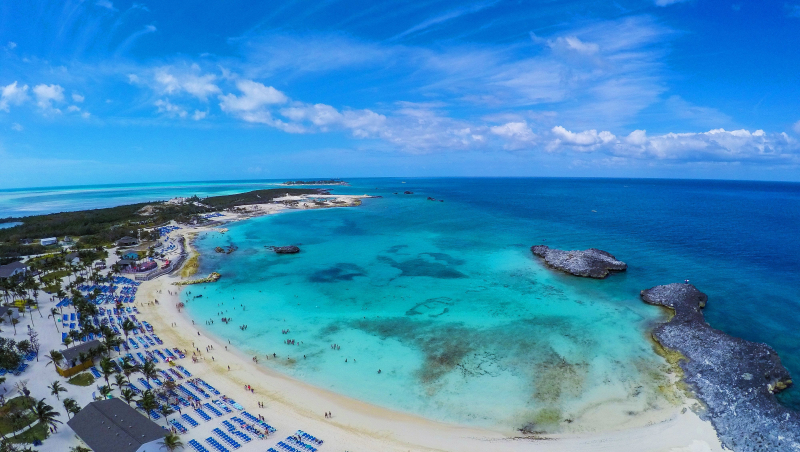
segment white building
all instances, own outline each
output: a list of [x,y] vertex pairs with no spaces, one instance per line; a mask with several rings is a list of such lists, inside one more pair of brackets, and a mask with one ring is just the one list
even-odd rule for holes
[[50,238],[45,238],[40,240],[41,245],[46,246],[53,245],[57,243],[58,241],[56,237],[52,237]]

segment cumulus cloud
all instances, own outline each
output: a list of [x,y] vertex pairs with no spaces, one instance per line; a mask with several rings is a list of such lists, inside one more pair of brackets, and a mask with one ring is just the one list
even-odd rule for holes
[[613,146],[613,153],[620,156],[639,158],[666,160],[691,161],[760,162],[763,163],[779,161],[797,161],[799,148],[797,141],[784,133],[767,134],[762,130],[750,131],[743,129],[735,130],[713,129],[707,132],[695,133],[670,133],[648,137],[644,131],[635,131],[636,136],[621,141]]
[[54,84],[50,85],[40,84],[33,87],[33,92],[36,98],[37,104],[43,111],[48,112],[60,113],[59,109],[54,107],[53,104],[63,102],[64,98],[64,89],[59,85]]
[[73,93],[71,97],[72,97],[73,101],[77,103],[81,103],[84,102],[85,98],[84,96],[77,93]]
[[198,121],[203,119],[207,116],[208,112],[206,111],[195,110],[192,116],[192,120]]
[[534,142],[538,137],[528,125],[526,121],[522,121],[520,122],[509,122],[502,125],[489,127],[489,131],[493,134],[503,138],[508,141],[504,144],[504,148],[509,149],[518,149],[527,146]]
[[222,110],[228,112],[250,112],[258,110],[270,105],[287,103],[288,98],[285,94],[271,86],[266,86],[263,84],[250,80],[240,80],[235,84],[241,93],[240,97],[233,94],[229,94],[219,97]]
[[793,130],[796,134],[800,135],[800,120],[799,120],[793,124]]
[[609,143],[616,139],[615,135],[607,131],[602,131],[598,133],[595,129],[588,130],[576,133],[568,130],[561,126],[556,126],[551,129],[551,132],[555,138],[548,146],[548,150],[553,150],[558,148],[563,145],[572,146],[574,149],[585,152],[593,150],[599,146]]
[[[213,74],[207,74],[199,75],[195,72],[200,68],[193,68],[193,72],[181,72],[172,68],[159,68],[155,73],[153,78],[156,84],[156,88],[163,94],[170,94],[187,93],[205,102],[209,96],[221,93],[220,89],[214,82],[217,77]],[[134,75],[132,79],[129,75],[129,80],[133,83],[139,82],[139,77]]]
[[157,108],[159,113],[163,113],[170,117],[177,117],[184,118],[189,114],[184,108],[171,103],[169,100],[159,99],[154,104]]
[[1,88],[0,91],[0,110],[8,112],[10,110],[9,105],[20,105],[28,99],[27,90],[28,92],[28,85],[19,86],[17,81],[14,82]]
[[24,130],[24,128],[21,124],[14,122],[16,123],[12,123],[11,128],[11,129],[15,131],[20,132]]
[[68,112],[77,112],[81,110],[80,107],[74,105],[70,105],[67,109]]
[[312,104],[294,103],[289,107],[281,109],[280,114],[294,122],[309,122],[320,131],[327,131],[333,128],[342,128],[350,130],[355,137],[364,138],[375,136],[380,132],[386,121],[386,117],[369,110],[350,110],[340,111],[330,105],[322,104]]

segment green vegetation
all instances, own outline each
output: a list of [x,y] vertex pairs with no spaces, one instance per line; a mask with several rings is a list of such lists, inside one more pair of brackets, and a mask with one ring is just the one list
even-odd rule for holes
[[67,379],[67,383],[78,386],[84,386],[84,387],[92,385],[95,381],[94,377],[88,372],[84,372],[75,375],[68,380]]
[[[286,195],[318,194],[322,190],[314,189],[279,188],[253,191],[239,194],[203,198],[193,197],[185,204],[141,203],[100,209],[1,219],[0,222],[22,222],[23,224],[12,228],[0,229],[0,258],[44,253],[48,249],[37,244],[21,245],[19,240],[49,237],[79,237],[81,246],[107,245],[125,236],[139,237],[139,230],[157,226],[173,220],[180,222],[201,221],[200,214],[232,208],[236,206],[265,203]],[[145,239],[156,239],[157,235],[148,232],[141,237]]]
[[28,444],[32,443],[36,440],[43,441],[49,436],[49,430],[46,425],[39,422],[31,428],[17,434],[16,437],[12,437],[8,440],[12,443],[21,444]]

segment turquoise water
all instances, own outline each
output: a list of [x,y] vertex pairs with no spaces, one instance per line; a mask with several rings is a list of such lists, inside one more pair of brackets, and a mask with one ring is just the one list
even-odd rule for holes
[[270,188],[283,181],[271,180],[245,180],[241,181],[178,182],[102,185],[87,185],[63,187],[50,187],[0,190],[0,218],[17,217],[58,212],[102,208],[135,203],[170,199],[176,197],[227,195],[252,190]]
[[[607,281],[588,281],[553,273],[531,257],[529,246],[565,234],[567,227],[534,218],[525,219],[448,198],[444,203],[425,201],[431,187],[421,195],[393,195],[385,189],[376,190],[387,198],[366,200],[360,208],[292,212],[229,225],[228,233],[205,233],[195,242],[203,254],[201,272],[219,271],[224,277],[217,283],[189,288],[189,312],[199,322],[215,319],[207,328],[245,351],[262,356],[275,353],[278,357],[262,363],[307,382],[369,402],[445,421],[516,428],[532,423],[542,430],[563,427],[566,418],[578,425],[596,413],[599,405],[623,419],[668,404],[656,387],[664,384],[664,362],[653,353],[645,331],[662,313],[641,303],[634,293],[619,290],[629,276],[620,274]],[[299,244],[303,252],[290,256],[274,255],[265,245]],[[216,254],[213,248],[232,244],[240,248],[231,255]],[[348,191],[364,193],[366,186],[359,184]],[[220,321],[221,316],[234,318],[228,325]],[[293,338],[297,346],[283,343]]]

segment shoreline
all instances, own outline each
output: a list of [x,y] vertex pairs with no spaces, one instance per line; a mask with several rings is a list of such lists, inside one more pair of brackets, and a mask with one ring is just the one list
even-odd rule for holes
[[[648,425],[589,433],[563,433],[532,436],[515,435],[489,428],[445,423],[379,406],[311,385],[270,368],[245,359],[244,352],[233,347],[226,352],[223,339],[206,332],[202,326],[194,324],[188,312],[178,312],[179,293],[187,286],[172,286],[180,277],[167,275],[142,284],[138,296],[148,302],[159,298],[160,305],[139,303],[142,313],[171,344],[189,350],[194,342],[201,350],[208,345],[214,345],[214,361],[206,360],[187,364],[192,371],[221,387],[225,393],[241,403],[251,412],[264,415],[270,423],[279,429],[279,436],[299,428],[311,432],[332,444],[352,450],[485,450],[487,442],[492,442],[492,450],[527,450],[535,444],[537,450],[604,450],[613,443],[618,450],[662,451],[722,450],[713,427],[689,408],[697,402],[688,397],[683,405],[661,410],[659,420],[650,420]],[[255,207],[250,213],[234,214],[220,221],[232,222],[293,209],[272,204]],[[183,229],[186,235],[212,229],[206,226]],[[191,240],[186,240],[187,252],[199,255]],[[256,390],[255,396],[245,391],[245,384],[251,384]],[[267,409],[254,409],[257,401],[266,403]],[[334,412],[333,419],[325,419],[322,412]],[[177,327],[171,327],[166,318],[176,321]],[[167,295],[165,290],[171,291],[176,295]]]

